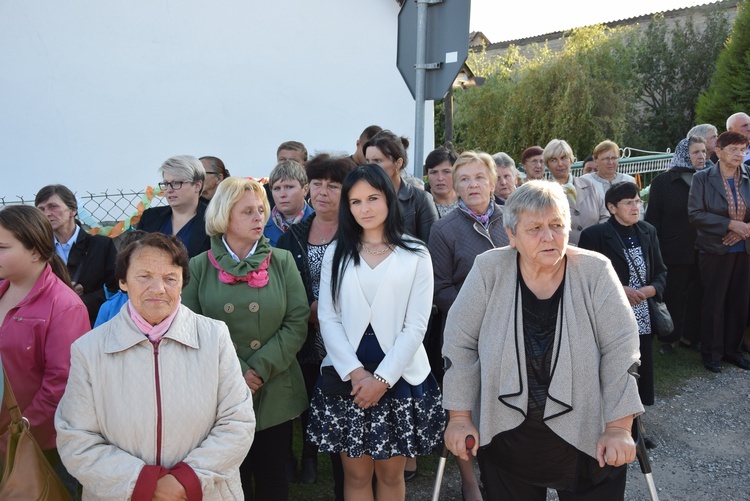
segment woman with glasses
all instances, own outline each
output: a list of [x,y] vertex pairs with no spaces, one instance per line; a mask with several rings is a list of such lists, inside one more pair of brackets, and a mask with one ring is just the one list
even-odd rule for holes
[[574,161],[574,156],[571,148],[566,141],[558,139],[552,139],[544,149],[542,154],[543,160],[550,172],[554,181],[561,185],[567,197],[570,208],[571,225],[569,237],[569,243],[577,245],[582,231],[586,228],[607,220],[609,215],[604,205],[603,197],[598,193],[595,182],[585,177],[575,178],[571,172],[571,166]]
[[579,247],[596,251],[609,258],[620,280],[637,320],[640,343],[641,364],[639,369],[638,390],[643,405],[654,405],[653,353],[653,341],[648,298],[654,297],[661,302],[666,283],[667,269],[663,262],[655,228],[650,224],[640,220],[641,201],[637,184],[627,182],[616,184],[608,190],[605,196],[606,207],[613,216],[604,223],[588,228],[582,232],[579,243]]
[[544,180],[544,170],[543,149],[539,146],[535,146],[528,147],[522,154],[521,161],[522,167],[528,181],[535,180]]
[[631,182],[635,183],[635,179],[629,175],[617,172],[620,155],[620,150],[617,144],[609,140],[604,140],[595,147],[593,154],[594,161],[596,165],[596,172],[586,175],[586,177],[596,181],[595,185],[602,199],[606,191],[615,184],[623,182]]
[[164,179],[159,186],[167,200],[168,206],[153,207],[144,211],[136,228],[148,232],[159,232],[177,237],[186,247],[191,258],[209,249],[210,245],[210,239],[206,233],[204,220],[207,204],[199,200],[205,179],[205,170],[201,162],[195,157],[184,155],[168,158],[158,170]]
[[722,359],[746,370],[750,369],[750,362],[742,356],[740,345],[745,327],[750,299],[750,258],[747,240],[750,236],[750,212],[746,209],[750,201],[750,173],[743,163],[749,140],[741,133],[726,131],[717,139],[715,152],[719,160],[716,165],[698,172],[693,176],[688,201],[688,217],[697,231],[696,246],[699,251],[699,266],[704,289],[704,296],[701,309],[701,352],[705,368],[712,372],[722,372]]

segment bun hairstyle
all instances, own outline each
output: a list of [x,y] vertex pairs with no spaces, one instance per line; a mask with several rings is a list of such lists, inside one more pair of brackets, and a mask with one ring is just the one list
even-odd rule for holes
[[410,144],[408,139],[402,136],[398,136],[389,130],[382,130],[365,143],[362,151],[366,153],[367,147],[377,147],[383,154],[391,159],[395,163],[399,158],[403,159],[401,170],[405,169],[408,163],[407,150]]
[[8,231],[28,250],[35,250],[39,255],[41,260],[50,264],[54,274],[71,288],[71,283],[69,274],[66,265],[56,253],[52,226],[46,216],[36,207],[25,205],[10,205],[0,210],[0,225]]

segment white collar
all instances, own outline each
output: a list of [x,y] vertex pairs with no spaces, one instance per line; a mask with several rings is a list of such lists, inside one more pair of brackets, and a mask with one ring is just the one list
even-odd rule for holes
[[[242,261],[229,246],[226,240],[224,235],[222,235],[222,241],[226,249],[231,257],[237,262]],[[249,252],[245,259],[246,259],[253,255],[257,247],[258,243],[256,240],[256,242]]]
[[66,245],[70,245],[74,244],[77,240],[80,231],[80,227],[76,223],[74,232],[70,239],[65,243],[60,243],[58,239],[53,235],[55,245],[65,246]]

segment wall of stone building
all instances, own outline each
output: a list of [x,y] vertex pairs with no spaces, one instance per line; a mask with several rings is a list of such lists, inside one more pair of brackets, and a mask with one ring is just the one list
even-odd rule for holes
[[[670,10],[663,13],[665,19],[670,28],[678,22],[684,23],[691,15],[696,26],[702,26],[709,12],[718,10],[724,12],[731,23],[737,15],[738,4],[737,0],[724,0],[698,6]],[[546,44],[553,53],[562,50],[565,42],[565,37],[569,32],[558,31],[557,32],[526,38],[500,42],[486,45],[486,53],[491,56],[501,56],[505,54],[509,46],[513,45],[520,48],[523,55],[529,55],[537,44]],[[644,15],[602,24],[613,28],[627,26],[642,30],[646,28],[652,21],[656,13],[644,14]],[[475,51],[481,51],[481,47],[471,47]]]

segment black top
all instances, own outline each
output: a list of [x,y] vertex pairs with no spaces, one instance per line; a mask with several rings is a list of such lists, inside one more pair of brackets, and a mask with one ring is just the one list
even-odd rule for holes
[[523,313],[523,328],[526,362],[526,368],[529,391],[527,418],[539,422],[543,421],[546,399],[551,377],[552,357],[559,307],[562,296],[564,280],[551,297],[547,299],[538,299],[526,285],[519,269],[518,274],[520,284]]
[[655,226],[663,259],[666,264],[685,265],[693,264],[695,259],[696,230],[688,218],[688,198],[694,170],[680,167],[675,167],[655,177],[651,185],[648,204],[644,220]]
[[439,218],[432,196],[423,190],[417,188],[402,180],[397,196],[400,214],[403,224],[405,232],[419,239],[426,244],[428,243],[430,231],[432,226]]
[[[276,248],[288,250],[292,255],[299,271],[308,297],[308,304],[312,304],[316,299],[312,286],[313,282],[312,271],[309,260],[309,246],[308,239],[312,224],[316,214],[312,213],[308,218],[296,224],[291,225],[290,229],[279,237]],[[298,361],[302,363],[312,363],[313,360],[317,360],[316,347],[316,328],[314,324],[308,322],[308,334],[304,344],[297,354]]]
[[83,286],[83,294],[81,298],[87,308],[91,325],[95,322],[99,309],[106,299],[103,287],[106,286],[110,293],[116,293],[119,289],[118,283],[115,277],[115,263],[117,251],[112,239],[102,235],[90,235],[81,227],[76,241],[71,247],[67,264],[67,268],[72,281]]
[[[623,227],[617,222],[615,217],[611,217],[608,221],[586,228],[581,234],[578,246],[582,248],[598,252],[608,257],[623,286],[629,286],[630,269],[624,253],[623,240],[618,234],[618,226]],[[641,247],[646,265],[646,285],[652,285],[656,290],[656,300],[661,301],[665,289],[667,270],[662,259],[656,231],[648,222],[639,221],[630,227],[637,237],[637,241]]]
[[[190,259],[210,249],[210,237],[206,234],[205,225],[205,215],[207,204],[199,200],[196,215],[192,223],[191,234],[189,240],[186,245]],[[136,228],[147,232],[159,232],[167,219],[171,218],[173,209],[169,206],[151,207],[144,211]]]

